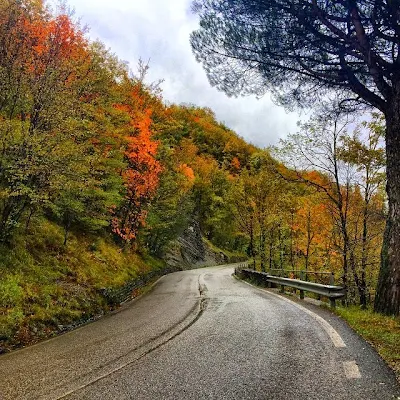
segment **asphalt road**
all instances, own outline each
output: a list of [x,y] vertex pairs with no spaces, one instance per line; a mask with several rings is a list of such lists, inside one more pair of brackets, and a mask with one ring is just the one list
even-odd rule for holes
[[168,275],[159,280],[152,292],[128,304],[117,313],[52,340],[12,353],[0,356],[0,399],[64,399],[68,400],[143,399],[276,399],[367,400],[400,398],[400,389],[392,373],[371,347],[350,330],[345,323],[327,311],[304,303],[293,302],[274,293],[255,288],[232,277],[233,266],[226,266],[180,272]]

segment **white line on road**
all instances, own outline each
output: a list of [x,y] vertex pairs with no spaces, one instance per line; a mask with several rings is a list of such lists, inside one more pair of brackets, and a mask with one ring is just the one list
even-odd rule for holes
[[287,298],[283,296],[264,290],[258,288],[248,283],[249,282],[241,281],[248,284],[254,288],[261,290],[264,293],[271,295],[288,302],[299,309],[306,313],[318,322],[321,326],[326,332],[332,341],[335,347],[342,348],[346,347],[346,345],[341,337],[335,329],[324,319],[315,313],[306,308]]
[[357,379],[361,378],[361,374],[358,367],[357,363],[354,361],[345,361],[347,362],[343,362],[343,365],[346,377],[349,379]]

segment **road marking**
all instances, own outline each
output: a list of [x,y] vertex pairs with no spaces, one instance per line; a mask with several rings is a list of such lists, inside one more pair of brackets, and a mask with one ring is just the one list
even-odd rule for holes
[[335,347],[342,348],[346,347],[346,345],[341,337],[337,331],[324,319],[315,313],[306,308],[287,298],[283,296],[273,293],[269,291],[263,290],[245,281],[241,281],[255,288],[260,290],[264,293],[278,298],[288,302],[299,309],[306,313],[319,323],[329,336]]
[[343,365],[346,377],[349,379],[357,379],[361,378],[361,374],[358,367],[357,363],[354,361],[345,361],[347,362],[343,362]]

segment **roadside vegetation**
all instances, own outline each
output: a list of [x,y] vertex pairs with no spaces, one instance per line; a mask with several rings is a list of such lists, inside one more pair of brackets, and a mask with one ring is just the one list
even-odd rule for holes
[[376,313],[372,309],[362,310],[356,306],[348,307],[337,307],[335,311],[338,315],[345,319],[352,328],[376,349],[379,354],[394,371],[400,382],[400,319],[394,317],[386,316]]
[[[390,315],[400,315],[400,259],[398,250],[400,239],[400,182],[398,178],[400,169],[400,153],[398,149],[400,125],[399,58],[400,54],[399,15],[398,4],[381,0],[373,1],[330,2],[301,0],[289,7],[280,0],[248,2],[244,0],[232,2],[208,0],[195,0],[193,9],[200,17],[200,27],[191,34],[191,45],[197,60],[202,63],[211,84],[229,95],[263,95],[271,92],[276,101],[288,109],[312,110],[319,114],[300,136],[300,148],[294,147],[295,153],[301,156],[301,170],[313,167],[325,176],[321,179],[310,178],[302,174],[300,178],[329,196],[338,221],[341,238],[340,250],[343,257],[343,284],[347,287],[348,269],[352,269],[361,302],[365,306],[364,264],[356,277],[352,264],[352,244],[354,240],[347,228],[348,194],[351,178],[351,169],[337,174],[335,166],[339,166],[339,160],[349,161],[363,170],[365,191],[361,190],[366,210],[361,220],[368,216],[368,200],[376,183],[372,171],[381,164],[371,164],[371,157],[376,158],[375,139],[368,135],[359,140],[344,140],[350,151],[339,154],[336,147],[347,134],[341,124],[349,115],[357,117],[371,111],[380,113],[383,124],[382,135],[385,140],[386,187],[387,199],[386,226],[381,254],[379,277],[374,304],[375,311]],[[355,155],[365,147],[369,150],[360,158]]]
[[232,189],[236,177],[258,150],[218,121],[211,110],[189,105],[166,105],[158,82],[146,82],[148,66],[141,62],[134,72],[101,44],[87,40],[85,33],[63,5],[53,12],[43,2],[6,0],[0,3],[0,352],[51,336],[102,314],[116,305],[114,295],[122,286],[140,277],[156,276],[166,270],[165,255],[182,233],[195,222],[218,254],[223,250],[242,257],[247,242],[234,226],[226,196]]
[[43,339],[68,330],[78,325],[97,318],[115,307],[105,295],[104,289],[122,287],[125,283],[147,275],[151,271],[163,271],[165,265],[162,261],[145,254],[140,254],[123,250],[114,244],[112,238],[71,234],[68,246],[63,245],[63,230],[56,224],[44,219],[35,222],[35,229],[30,230],[23,240],[19,236],[11,246],[1,248],[0,311],[0,349],[5,351],[18,346],[31,344]]

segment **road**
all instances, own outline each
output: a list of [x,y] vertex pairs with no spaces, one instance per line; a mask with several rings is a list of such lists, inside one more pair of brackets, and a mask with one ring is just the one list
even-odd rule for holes
[[342,321],[327,311],[305,303],[294,302],[277,294],[253,287],[232,277],[233,266],[223,266],[174,273],[161,278],[150,293],[124,306],[120,311],[74,331],[23,350],[0,356],[0,400],[30,399],[102,400],[121,399],[272,399],[371,400],[400,398],[400,389],[392,373],[371,347],[362,340]]

